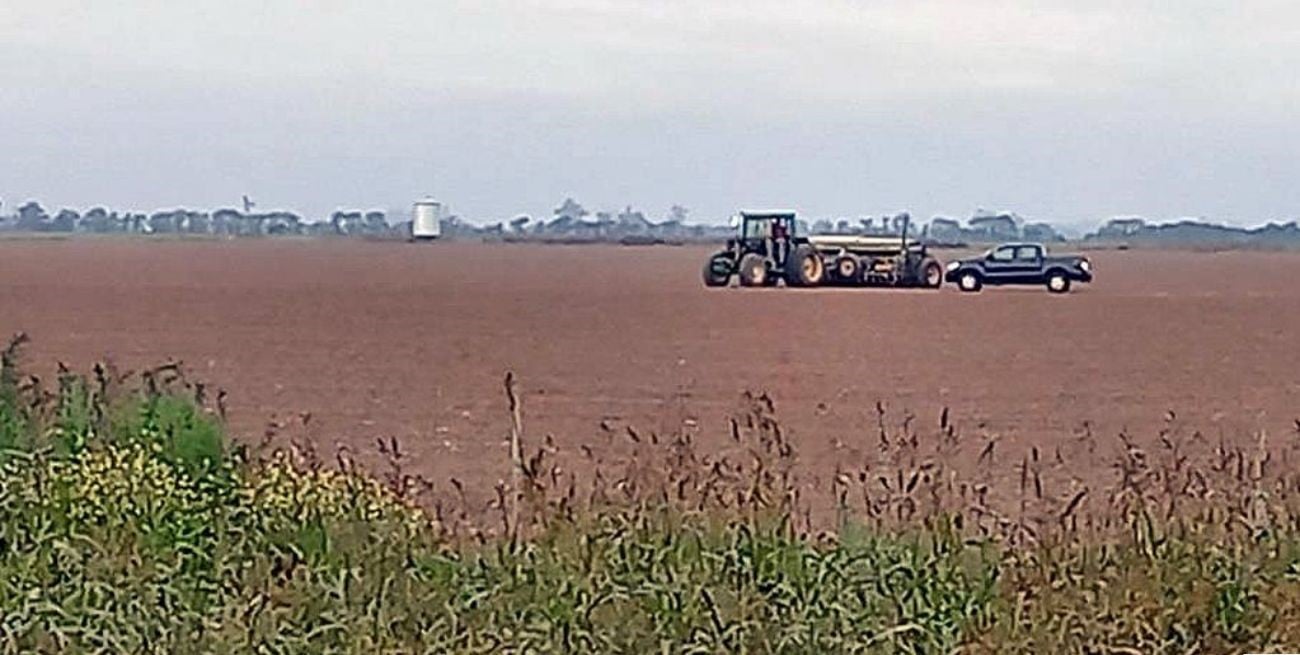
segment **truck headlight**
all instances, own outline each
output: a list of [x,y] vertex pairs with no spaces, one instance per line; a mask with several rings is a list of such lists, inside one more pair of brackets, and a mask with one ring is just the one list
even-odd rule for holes
[[1079,265],[1081,270],[1085,272],[1091,272],[1091,265],[1088,259],[1081,260]]
[[946,266],[946,270],[950,272],[955,270],[961,266],[961,262],[957,261],[952,261],[954,262],[949,262]]

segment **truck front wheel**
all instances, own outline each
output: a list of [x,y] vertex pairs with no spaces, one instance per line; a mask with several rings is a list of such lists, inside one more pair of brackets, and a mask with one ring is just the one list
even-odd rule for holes
[[978,274],[972,271],[966,271],[961,273],[958,279],[958,285],[961,291],[966,292],[977,292],[981,290],[982,286],[982,280]]
[[1059,271],[1055,271],[1049,274],[1047,281],[1047,287],[1049,292],[1059,294],[1066,293],[1070,290],[1071,284],[1069,277],[1064,273]]

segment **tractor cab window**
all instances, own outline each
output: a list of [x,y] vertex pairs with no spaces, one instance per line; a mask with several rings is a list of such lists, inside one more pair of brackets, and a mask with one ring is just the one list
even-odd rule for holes
[[1015,247],[1003,247],[992,250],[988,257],[991,261],[999,262],[1012,262],[1015,258]]
[[744,221],[742,237],[747,240],[758,240],[770,238],[772,234],[772,219],[749,219]]

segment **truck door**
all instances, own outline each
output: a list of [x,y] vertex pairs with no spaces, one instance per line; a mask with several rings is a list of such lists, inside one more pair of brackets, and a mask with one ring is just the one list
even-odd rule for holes
[[1041,275],[1041,249],[1032,245],[1008,245],[999,247],[990,253],[985,263],[986,277],[992,284],[1009,284],[1033,282]]
[[1002,246],[990,252],[987,256],[984,263],[986,282],[997,284],[1010,282],[1014,281],[1016,264],[1016,248],[1012,246]]
[[1043,255],[1042,248],[1036,245],[1021,245],[1016,248],[1014,273],[1016,277],[1016,282],[1029,284],[1041,282],[1043,270]]

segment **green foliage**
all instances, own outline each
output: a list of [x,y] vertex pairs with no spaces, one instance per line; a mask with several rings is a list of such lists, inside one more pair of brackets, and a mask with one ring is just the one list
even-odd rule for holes
[[221,426],[214,417],[207,415],[189,399],[173,395],[147,395],[117,407],[105,439],[118,443],[138,443],[155,446],[161,459],[180,467],[193,476],[202,477],[220,470],[225,458],[225,440]]
[[[7,350],[0,380],[0,432],[7,454],[0,464],[0,653],[59,652],[472,653],[966,653],[1243,652],[1294,647],[1300,638],[1300,536],[1292,519],[1240,531],[1215,521],[1186,522],[1137,510],[1124,513],[1127,529],[1106,535],[1011,544],[969,535],[958,516],[941,513],[872,528],[846,517],[840,534],[814,536],[792,529],[789,507],[762,500],[783,497],[780,461],[760,465],[761,476],[738,483],[752,492],[741,508],[705,510],[645,500],[659,493],[644,479],[627,502],[592,503],[581,511],[540,510],[538,519],[501,536],[462,540],[395,487],[352,469],[323,469],[285,452],[250,462],[227,446],[219,422],[184,385],[130,385],[101,374],[92,382],[64,371],[53,394],[23,383],[12,367],[17,347]],[[531,501],[554,508],[544,496],[541,454],[524,468]],[[758,419],[771,454],[788,452],[780,431]],[[664,467],[646,467],[665,486],[693,499]],[[688,444],[677,442],[672,456],[682,460]]]
[[26,335],[20,334],[11,340],[5,349],[0,352],[0,462],[5,458],[5,452],[15,449],[29,447],[27,440],[31,431],[25,416],[18,387],[18,360],[19,350],[26,340]]

